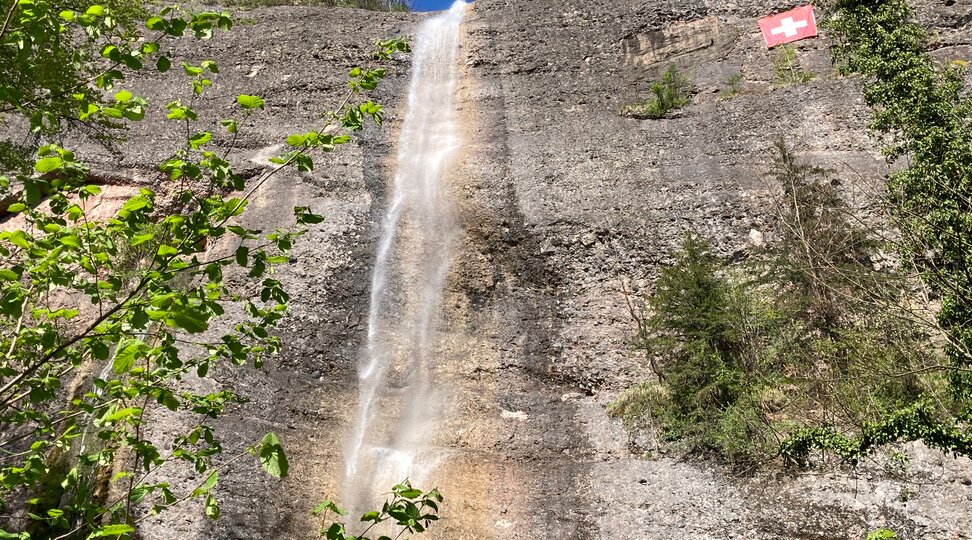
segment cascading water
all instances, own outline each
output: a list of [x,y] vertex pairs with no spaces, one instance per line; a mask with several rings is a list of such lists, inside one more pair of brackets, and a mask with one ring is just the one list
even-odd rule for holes
[[457,0],[450,9],[424,22],[413,43],[413,68],[406,115],[399,142],[398,165],[389,209],[386,213],[373,273],[366,347],[359,368],[359,401],[356,421],[347,452],[344,491],[353,516],[380,503],[380,494],[407,477],[420,486],[436,462],[422,445],[442,396],[437,395],[429,376],[443,294],[443,284],[448,271],[455,226],[443,184],[453,158],[460,144],[455,106],[459,29],[466,6],[464,0]]

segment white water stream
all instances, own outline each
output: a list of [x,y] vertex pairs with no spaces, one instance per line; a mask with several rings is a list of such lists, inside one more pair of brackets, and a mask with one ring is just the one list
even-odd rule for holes
[[413,61],[407,112],[400,137],[397,170],[375,262],[372,279],[367,341],[359,366],[359,399],[357,415],[346,456],[344,491],[353,518],[381,504],[381,494],[408,476],[417,487],[432,488],[424,485],[436,461],[424,447],[437,410],[443,405],[428,372],[435,353],[445,277],[448,271],[455,228],[452,212],[443,184],[460,143],[455,102],[458,66],[459,30],[466,4],[459,0],[449,9],[424,22],[413,42]]

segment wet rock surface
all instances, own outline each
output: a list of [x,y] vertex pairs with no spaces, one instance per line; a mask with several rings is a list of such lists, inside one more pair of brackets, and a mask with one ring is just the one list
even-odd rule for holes
[[[767,177],[774,139],[784,135],[808,159],[841,172],[843,194],[859,209],[873,207],[874,189],[888,170],[865,130],[867,113],[854,80],[835,77],[824,38],[798,43],[800,62],[816,76],[806,85],[778,87],[754,17],[792,5],[761,1],[479,0],[468,12],[461,49],[460,112],[464,137],[461,163],[447,179],[462,230],[446,291],[436,364],[430,370],[441,383],[441,422],[432,437],[433,474],[447,499],[443,518],[429,536],[446,539],[506,539],[861,538],[866,530],[887,524],[911,538],[972,538],[972,465],[915,446],[906,449],[914,465],[903,478],[868,469],[793,476],[733,477],[713,463],[677,459],[630,437],[603,409],[620,390],[649,376],[647,368],[628,345],[633,331],[621,287],[642,295],[687,230],[703,233],[726,256],[741,257],[770,221],[773,189]],[[285,350],[262,369],[226,369],[215,376],[252,401],[217,422],[229,455],[273,429],[282,437],[291,461],[291,477],[278,483],[250,465],[220,476],[218,494],[224,514],[217,524],[204,519],[201,505],[190,504],[142,523],[143,538],[316,538],[309,511],[321,499],[340,495],[344,443],[355,415],[356,367],[366,329],[370,275],[395,157],[394,145],[404,112],[408,62],[393,63],[378,97],[389,111],[384,129],[367,131],[355,145],[321,159],[313,174],[280,173],[260,190],[245,217],[247,224],[267,229],[288,224],[292,206],[310,206],[328,220],[299,241],[293,261],[277,274],[292,293],[292,315],[281,324]],[[245,13],[248,23],[208,44],[204,52],[222,67],[213,92],[200,103],[202,117],[229,116],[237,92],[265,95],[269,110],[243,134],[236,161],[256,174],[286,135],[315,126],[318,111],[341,101],[347,68],[366,62],[372,40],[413,30],[423,15],[377,14],[342,9],[278,8]],[[667,120],[641,121],[619,117],[620,108],[645,94],[650,79],[675,60],[698,86],[692,104]],[[177,145],[183,125],[149,126],[158,139],[118,158],[93,151],[97,166],[148,183],[159,182],[150,166]],[[922,4],[923,18],[939,27],[943,54],[960,55],[970,46],[969,1]],[[155,96],[157,106],[188,93],[169,77],[144,79],[134,91]],[[733,72],[743,75],[742,93],[725,101],[719,94]],[[159,413],[156,437],[193,420]],[[167,481],[188,487],[194,478],[189,472],[169,471]]]
[[[866,131],[867,114],[855,80],[836,77],[824,38],[796,43],[800,64],[815,75],[807,85],[778,86],[771,52],[766,51],[754,18],[793,6],[763,2],[679,2],[479,0],[467,24],[467,109],[471,160],[464,178],[474,178],[476,187],[461,193],[469,206],[490,217],[500,231],[479,213],[469,219],[470,249],[499,266],[512,259],[519,270],[490,280],[491,302],[530,305],[536,332],[509,315],[505,326],[521,325],[521,359],[500,379],[506,383],[575,397],[547,404],[583,432],[580,447],[562,455],[575,476],[569,490],[550,499],[542,492],[522,493],[534,516],[568,496],[586,509],[572,516],[577,526],[566,538],[862,538],[868,530],[888,525],[910,538],[959,538],[971,536],[969,491],[954,481],[931,482],[937,469],[945,476],[965,474],[969,461],[948,459],[917,445],[904,450],[913,459],[907,474],[891,475],[879,466],[793,476],[762,473],[755,478],[737,477],[711,463],[680,460],[649,441],[627,441],[626,431],[605,415],[604,406],[622,388],[649,377],[648,369],[628,347],[634,328],[623,297],[624,288],[642,295],[687,230],[704,234],[724,256],[743,257],[754,242],[765,242],[775,194],[769,172],[773,140],[784,136],[808,160],[838,172],[842,192],[856,209],[871,215],[880,183],[889,170]],[[645,96],[651,79],[673,62],[697,85],[692,104],[663,120],[646,122],[618,117],[623,106]],[[971,33],[962,8],[928,3],[920,6],[923,19],[938,26],[942,43],[966,43]],[[530,522],[516,522],[495,534],[505,538],[563,538],[549,527],[564,528],[561,515],[539,530]],[[742,74],[741,94],[726,100],[720,95],[732,73]],[[455,272],[471,281],[472,269],[459,263]],[[550,420],[527,410],[530,422],[545,424]]]

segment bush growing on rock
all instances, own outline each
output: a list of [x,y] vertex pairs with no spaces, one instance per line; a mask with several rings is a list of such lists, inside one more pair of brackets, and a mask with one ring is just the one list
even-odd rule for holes
[[775,80],[778,85],[789,85],[806,83],[813,79],[813,74],[802,67],[797,56],[797,51],[795,47],[791,45],[782,45],[775,51],[773,61],[775,76]]
[[905,0],[888,0],[873,3],[856,0],[842,0],[835,3],[836,17],[827,25],[835,40],[834,56],[842,73],[861,75],[864,100],[873,109],[872,129],[889,136],[883,151],[892,160],[907,156],[907,166],[889,176],[889,211],[902,235],[898,250],[933,294],[941,297],[941,308],[936,315],[947,343],[946,349],[951,365],[950,375],[953,393],[966,404],[960,420],[972,422],[972,272],[972,251],[967,243],[972,236],[972,132],[972,100],[965,85],[963,65],[954,63],[939,66],[927,51],[930,45],[929,32],[916,22],[911,9]]
[[[916,322],[906,279],[895,272],[873,268],[869,257],[875,241],[848,217],[850,213],[825,171],[799,161],[785,144],[778,143],[774,176],[780,184],[779,214],[773,244],[744,264],[731,265],[717,258],[703,239],[692,234],[686,238],[671,267],[663,269],[649,300],[648,339],[638,341],[658,360],[661,390],[624,394],[611,410],[637,427],[639,415],[650,413],[666,436],[683,441],[694,451],[713,452],[735,466],[748,467],[782,453],[786,458],[802,461],[814,443],[852,461],[875,445],[843,447],[836,436],[872,437],[880,426],[903,419],[901,411],[920,405],[916,413],[945,422],[958,404],[948,398],[941,362],[927,331]],[[870,438],[875,444],[892,441],[887,437]],[[820,425],[828,425],[826,433],[815,431]],[[952,447],[963,448],[959,436]],[[930,444],[941,447],[928,432]]]
[[628,105],[623,111],[624,115],[641,119],[658,119],[663,117],[671,111],[682,107],[690,103],[693,86],[690,80],[673,64],[666,69],[659,80],[652,83],[650,87],[651,96],[645,100]]
[[730,99],[738,95],[742,90],[741,85],[743,81],[743,76],[741,72],[735,72],[726,78],[726,87],[720,91],[720,97],[723,99]]

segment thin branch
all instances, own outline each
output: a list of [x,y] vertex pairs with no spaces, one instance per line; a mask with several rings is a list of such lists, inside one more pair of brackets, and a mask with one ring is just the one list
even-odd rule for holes
[[11,5],[6,15],[3,26],[0,30],[0,38],[2,38],[6,33],[8,31],[9,25],[17,8],[19,4],[19,0],[11,0]]

